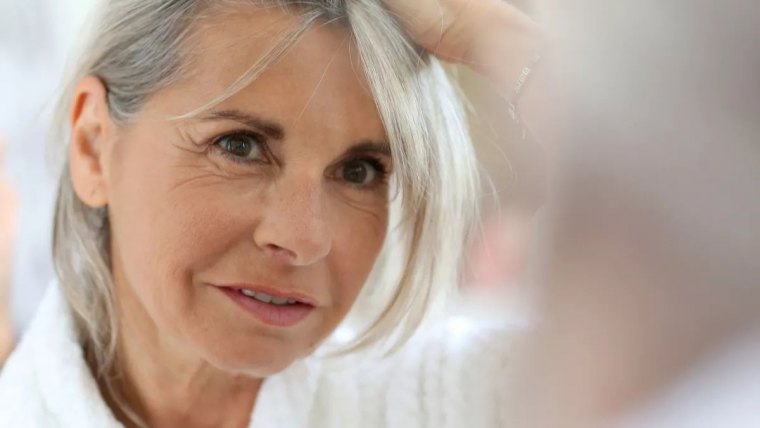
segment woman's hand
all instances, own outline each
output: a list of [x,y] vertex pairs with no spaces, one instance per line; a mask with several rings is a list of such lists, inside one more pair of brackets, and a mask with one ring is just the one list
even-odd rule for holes
[[9,300],[11,255],[15,233],[17,204],[15,192],[3,171],[3,156],[4,142],[0,137],[0,366],[10,351],[13,343],[10,315]]
[[503,0],[385,0],[387,7],[399,18],[415,41],[430,52],[443,60],[468,65],[494,82],[506,93],[517,80],[522,69],[534,57],[544,49],[544,36],[539,27],[525,14]]
[[[562,103],[557,100],[551,87],[552,76],[546,71],[553,68],[547,55],[549,46],[548,39],[542,28],[527,15],[504,0],[384,0],[389,10],[396,15],[416,42],[440,59],[466,65],[489,80],[500,95],[510,101],[515,87],[525,67],[530,65],[537,55],[542,55],[541,63],[532,71],[528,82],[521,92],[518,106],[523,122],[527,124],[535,138],[545,150],[553,150],[561,124],[559,113]],[[495,113],[507,117],[507,105],[497,104],[488,108],[499,110]],[[552,92],[552,103],[547,102]],[[531,0],[539,4],[540,0]]]
[[[544,189],[546,154],[553,152],[561,127],[560,113],[563,104],[557,100],[551,87],[550,65],[547,57],[548,39],[543,30],[527,15],[504,0],[384,0],[389,10],[396,15],[416,42],[440,59],[466,65],[490,81],[499,96],[483,104],[484,115],[496,118],[503,117],[505,123],[515,124],[507,119],[513,101],[517,105],[521,121],[513,131],[524,139],[526,126],[530,131],[531,141],[537,142],[538,146],[526,145],[519,149],[514,145],[504,148],[514,159],[524,163],[520,191],[531,205],[543,199]],[[525,67],[532,67],[528,83],[521,89],[518,101],[514,99],[516,86]],[[505,146],[522,138],[504,138]],[[542,55],[541,64],[533,64],[537,55]],[[553,102],[548,102],[550,92]]]

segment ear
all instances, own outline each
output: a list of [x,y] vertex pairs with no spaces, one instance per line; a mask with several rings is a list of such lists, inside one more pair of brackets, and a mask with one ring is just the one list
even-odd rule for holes
[[71,140],[69,150],[69,157],[70,175],[75,192],[80,199],[87,205],[94,208],[102,207],[108,204],[108,162],[114,137],[113,133],[114,127],[110,118],[107,100],[107,90],[104,83],[99,78],[92,76],[87,76],[79,82],[76,88],[72,102],[70,119],[71,129]]

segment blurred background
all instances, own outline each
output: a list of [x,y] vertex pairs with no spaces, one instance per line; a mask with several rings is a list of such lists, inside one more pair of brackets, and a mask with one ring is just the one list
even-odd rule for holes
[[[36,0],[21,2],[9,0],[0,0],[0,138],[4,143],[4,158],[0,167],[0,175],[6,184],[6,195],[12,188],[15,192],[16,215],[13,228],[0,229],[0,246],[13,246],[7,260],[10,277],[9,308],[8,316],[17,334],[29,323],[44,290],[53,278],[50,242],[56,178],[48,167],[46,151],[52,110],[56,94],[61,86],[69,54],[82,30],[82,25],[94,2],[90,0]],[[0,200],[6,211],[12,202],[6,198]],[[15,235],[16,240],[10,241],[11,233]]]

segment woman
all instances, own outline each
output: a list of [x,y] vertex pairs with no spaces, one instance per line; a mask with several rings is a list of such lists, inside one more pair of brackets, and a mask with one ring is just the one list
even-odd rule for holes
[[[69,121],[66,164],[61,178],[55,223],[54,250],[59,282],[48,294],[37,318],[0,377],[0,426],[331,426],[486,426],[499,424],[498,376],[505,357],[498,344],[477,333],[456,341],[442,333],[426,333],[388,360],[357,359],[336,369],[313,354],[346,316],[362,290],[388,301],[378,313],[358,314],[370,324],[342,351],[359,351],[389,337],[393,348],[409,339],[439,295],[456,282],[458,261],[477,202],[477,174],[459,99],[438,62],[415,46],[378,0],[233,2],[108,0],[77,73],[62,100]],[[508,89],[536,48],[530,21],[502,2],[453,0],[442,10],[436,1],[388,4],[420,45],[445,58],[470,62]],[[369,278],[393,284],[386,296]]]

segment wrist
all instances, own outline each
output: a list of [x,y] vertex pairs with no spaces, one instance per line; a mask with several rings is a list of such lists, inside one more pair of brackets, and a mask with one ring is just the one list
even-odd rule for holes
[[504,1],[499,0],[490,2],[478,11],[478,16],[474,18],[478,24],[470,26],[477,29],[473,34],[463,58],[463,62],[495,84],[502,93],[507,94],[518,79],[524,67],[528,63],[545,49],[546,42],[542,31],[539,26],[526,15]]

